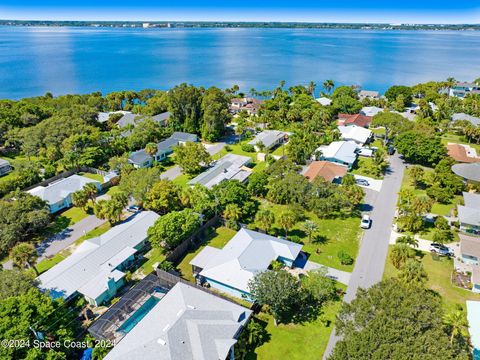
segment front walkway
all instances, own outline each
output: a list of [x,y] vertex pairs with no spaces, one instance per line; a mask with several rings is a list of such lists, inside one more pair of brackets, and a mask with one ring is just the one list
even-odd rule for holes
[[306,272],[321,268],[323,267],[327,269],[327,277],[328,277],[337,281],[343,284],[348,285],[348,284],[350,280],[351,273],[324,266],[324,265],[319,264],[308,260],[302,270]]

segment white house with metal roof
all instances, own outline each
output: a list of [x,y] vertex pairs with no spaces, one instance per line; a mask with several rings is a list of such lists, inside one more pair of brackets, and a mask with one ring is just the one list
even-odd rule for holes
[[458,217],[460,225],[460,230],[466,233],[476,235],[480,235],[480,194],[471,193],[467,192],[463,192],[464,205],[457,205],[458,213]]
[[378,114],[379,113],[384,111],[384,109],[379,107],[373,106],[367,106],[369,107],[364,107],[360,110],[360,114],[363,114],[361,115],[372,117]]
[[349,126],[338,126],[338,130],[340,131],[341,135],[341,139],[347,141],[352,141],[358,145],[362,147],[365,143],[369,142],[372,137],[372,131],[368,129],[354,125]]
[[82,294],[90,304],[97,306],[114,297],[117,291],[124,283],[125,270],[130,265],[138,251],[143,248],[147,239],[147,231],[159,217],[155,212],[146,211],[137,214],[125,222],[114,227],[98,237],[86,240],[77,247],[72,254],[58,264],[42,274],[37,278],[39,288],[49,292],[53,298],[63,298],[67,300]]
[[48,203],[50,212],[55,213],[61,210],[72,206],[72,194],[77,191],[82,189],[86,184],[93,183],[100,191],[101,185],[99,181],[75,174],[65,178],[60,179],[45,186],[38,186],[27,191],[32,195],[37,196]]
[[327,145],[323,145],[316,149],[316,150],[312,156],[312,160],[323,160],[341,164],[346,166],[351,169],[357,158],[357,146],[355,143],[347,141],[335,141]]
[[323,106],[327,106],[331,105],[332,101],[330,98],[325,97],[322,97],[314,99]]
[[211,287],[234,296],[252,301],[248,284],[256,274],[267,270],[273,261],[279,261],[291,268],[301,252],[302,245],[254,231],[243,228],[221,249],[206,246],[190,263],[195,276],[200,283],[208,283]]
[[234,359],[233,347],[253,312],[241,306],[186,284],[179,282],[147,313],[105,357],[104,360],[215,360]]
[[284,143],[288,137],[289,133],[281,131],[275,130],[264,130],[256,135],[254,139],[249,142],[250,145],[254,146],[256,151],[260,151],[261,149],[257,144],[262,143],[266,149],[271,149],[275,147]]
[[237,180],[244,183],[252,173],[251,169],[246,166],[251,162],[250,156],[243,156],[229,153],[221,158],[210,168],[189,181],[188,185],[201,184],[209,189],[225,180]]

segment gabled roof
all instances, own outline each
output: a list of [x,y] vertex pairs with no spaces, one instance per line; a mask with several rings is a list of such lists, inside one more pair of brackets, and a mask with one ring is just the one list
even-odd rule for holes
[[363,127],[368,127],[372,121],[372,117],[363,115],[361,114],[338,114],[338,120],[337,124],[340,125],[344,125],[346,126],[351,125],[355,125]]
[[156,122],[161,123],[163,126],[166,121],[170,117],[171,113],[167,112],[166,112],[152,116],[138,114],[134,114],[130,112],[124,112],[124,113],[123,117],[118,120],[117,125],[122,128],[127,126],[128,125],[135,125],[140,122],[144,121],[145,119],[150,118]]
[[480,118],[468,114],[462,113],[456,113],[452,115],[452,120],[455,121],[460,120],[464,120],[468,121],[474,125],[479,126],[480,126]]
[[[258,273],[267,270],[271,262],[281,257],[294,261],[301,251],[302,245],[261,233],[242,228],[224,247],[223,249],[213,254],[200,273],[200,275],[211,279],[248,293],[248,282]],[[201,262],[195,258],[202,256],[203,250],[189,263],[193,264]]]
[[175,285],[115,347],[106,356],[104,360],[209,360],[226,359],[231,348],[235,343],[240,331],[251,315],[251,311],[241,306],[205,292],[192,286],[180,282]]
[[98,181],[82,176],[74,174],[66,178],[51,183],[47,186],[38,186],[34,188],[26,191],[32,195],[37,196],[51,205],[63,200],[67,198],[71,194],[76,191],[81,190],[86,184],[90,183],[94,183],[100,185]]
[[276,130],[265,130],[260,133],[256,135],[254,139],[248,142],[250,143],[247,144],[253,145],[257,145],[260,141],[266,148],[270,148],[280,140],[284,138],[288,135],[288,133]]
[[183,132],[174,132],[171,136],[171,138],[176,140],[180,142],[197,142],[198,140],[198,138],[196,134],[194,134]]
[[367,107],[363,107],[360,112],[360,114],[370,117],[372,117],[378,114],[379,113],[385,111],[383,110],[385,109],[374,106],[371,106]]
[[356,143],[345,141],[335,141],[328,145],[320,146],[317,150],[321,151],[323,158],[333,158],[349,164],[353,164],[357,157],[356,151],[357,147]]
[[469,147],[468,145],[464,145],[455,143],[451,143],[447,144],[448,155],[454,159],[455,160],[459,162],[469,163],[480,162],[480,157],[475,157],[470,154],[467,150]]
[[480,194],[477,193],[463,192],[464,203],[466,207],[472,208],[475,209],[480,210]]
[[352,126],[338,126],[338,130],[339,130],[341,134],[341,138],[348,141],[348,140],[352,140],[359,143],[364,144],[371,137],[372,133],[372,131],[367,129],[366,128],[355,125],[350,125]]
[[457,164],[453,165],[451,169],[456,175],[460,176],[465,179],[473,181],[480,181],[480,163],[471,163],[467,164]]
[[326,161],[313,161],[309,166],[307,170],[304,175],[309,181],[313,181],[316,177],[320,176],[329,182],[333,181],[336,177],[344,177],[348,170],[349,169],[345,166]]
[[480,210],[466,206],[458,205],[457,210],[458,208],[458,217],[460,222],[462,223],[471,225],[476,226],[480,226]]
[[369,97],[376,98],[380,97],[380,95],[378,91],[362,90],[358,93],[359,97]]
[[468,236],[461,233],[459,233],[460,243],[460,249],[461,253],[467,255],[474,256],[478,259],[480,259],[480,240],[476,237]]
[[66,298],[78,292],[90,297],[95,298],[106,290],[107,280],[111,277],[117,280],[125,275],[116,269],[123,261],[136,252],[134,248],[147,238],[147,231],[159,216],[155,212],[148,211],[139,213],[124,223],[114,227],[105,233],[98,237],[86,240],[68,257],[38,277],[39,287],[45,290],[49,290],[52,297],[56,298],[61,297]]

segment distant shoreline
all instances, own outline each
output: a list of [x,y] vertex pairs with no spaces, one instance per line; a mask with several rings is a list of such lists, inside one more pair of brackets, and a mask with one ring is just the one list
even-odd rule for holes
[[0,26],[17,26],[28,27],[32,26],[55,27],[61,26],[70,27],[119,28],[285,28],[328,29],[348,29],[371,30],[433,30],[476,31],[480,30],[480,24],[396,24],[364,23],[325,23],[291,22],[203,22],[159,21],[144,22],[140,21],[56,21],[34,20],[0,20]]

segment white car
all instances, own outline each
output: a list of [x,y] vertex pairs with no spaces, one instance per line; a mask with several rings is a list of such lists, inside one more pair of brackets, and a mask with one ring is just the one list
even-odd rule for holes
[[369,215],[365,214],[366,215],[363,215],[360,226],[361,226],[362,229],[369,229],[371,225],[371,220]]

